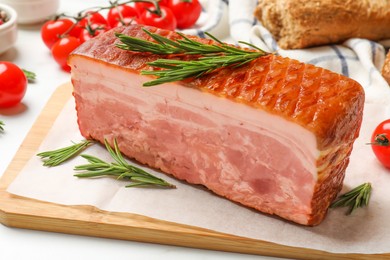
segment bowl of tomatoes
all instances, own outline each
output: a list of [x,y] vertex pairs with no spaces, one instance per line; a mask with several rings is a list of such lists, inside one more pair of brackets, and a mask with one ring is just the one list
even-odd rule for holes
[[59,7],[59,0],[0,0],[0,3],[2,3],[12,7],[18,15],[17,23],[22,24],[32,24],[41,22],[45,21],[49,17],[55,15]]
[[0,54],[5,52],[11,48],[15,43],[17,38],[17,14],[15,10],[11,7],[7,5],[3,4],[0,3]]

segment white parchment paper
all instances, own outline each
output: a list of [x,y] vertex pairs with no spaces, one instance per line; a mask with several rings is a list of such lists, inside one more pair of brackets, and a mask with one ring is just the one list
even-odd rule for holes
[[[371,182],[373,186],[372,198],[367,208],[359,209],[349,216],[345,216],[346,208],[330,209],[325,221],[317,227],[304,227],[248,209],[217,196],[201,187],[185,184],[158,172],[148,169],[154,174],[176,185],[177,189],[170,190],[160,189],[124,188],[126,182],[108,178],[92,179],[81,179],[74,177],[73,166],[85,163],[84,159],[78,157],[58,167],[50,168],[43,167],[39,157],[32,158],[8,189],[10,193],[49,202],[67,205],[92,205],[104,210],[139,214],[154,218],[211,229],[216,231],[293,246],[323,250],[338,253],[390,253],[390,171],[382,167],[376,160],[369,145],[366,145],[376,124],[390,115],[390,105],[370,103],[366,104],[361,134],[355,145],[347,172],[343,191],[346,191],[364,182]],[[55,149],[69,145],[71,140],[76,142],[83,139],[79,133],[73,99],[70,99],[37,152]],[[93,145],[84,152],[107,160],[111,160],[103,146]]]

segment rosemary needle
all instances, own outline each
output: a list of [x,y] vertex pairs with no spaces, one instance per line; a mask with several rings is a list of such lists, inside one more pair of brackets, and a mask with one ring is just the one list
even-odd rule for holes
[[80,173],[74,175],[77,177],[86,178],[108,176],[115,176],[119,179],[123,179],[133,181],[125,187],[148,186],[157,186],[169,188],[176,188],[175,186],[135,166],[128,164],[124,159],[119,149],[116,139],[114,139],[114,148],[113,150],[105,138],[105,144],[106,148],[111,156],[115,161],[111,163],[106,162],[96,157],[90,155],[82,154],[81,156],[87,160],[89,164],[79,165],[74,168],[75,171],[80,171]]
[[116,35],[122,43],[117,45],[117,47],[134,52],[147,52],[159,55],[170,55],[174,54],[187,55],[198,55],[192,60],[168,59],[158,59],[147,64],[151,66],[162,70],[140,71],[144,75],[152,75],[157,76],[157,79],[144,83],[144,86],[152,86],[169,82],[178,81],[194,77],[198,77],[212,72],[219,68],[231,66],[236,67],[241,66],[257,58],[269,54],[249,43],[240,42],[255,49],[256,50],[248,50],[228,45],[220,41],[210,34],[205,33],[218,44],[211,44],[199,42],[193,40],[180,33],[181,39],[172,40],[158,34],[152,33],[144,29],[144,30],[155,42],[121,34]]
[[41,157],[44,163],[42,164],[45,166],[56,166],[77,155],[91,144],[92,144],[92,141],[88,140],[84,140],[79,143],[74,143],[73,145],[66,147],[54,150],[38,153],[37,156]]
[[372,187],[370,183],[363,183],[350,191],[342,195],[335,201],[331,204],[332,209],[333,208],[338,207],[349,207],[349,212],[348,210],[347,215],[351,214],[354,210],[360,207],[366,206],[368,205],[372,189]]
[[4,125],[5,125],[3,121],[0,120],[0,132],[3,132],[4,130]]

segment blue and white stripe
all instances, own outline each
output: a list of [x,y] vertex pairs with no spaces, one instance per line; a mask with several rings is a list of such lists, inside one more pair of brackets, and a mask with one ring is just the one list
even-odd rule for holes
[[205,36],[204,32],[208,32],[213,33],[213,30],[220,26],[224,26],[223,18],[227,13],[228,0],[200,0],[202,7],[202,12],[194,28],[182,30],[183,33],[189,34],[196,35],[202,38],[206,37]]

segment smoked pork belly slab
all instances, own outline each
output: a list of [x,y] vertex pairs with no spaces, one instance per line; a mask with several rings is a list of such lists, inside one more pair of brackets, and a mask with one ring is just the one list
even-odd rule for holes
[[[151,77],[140,75],[140,71],[153,69],[146,63],[162,57],[148,53],[136,53],[116,48],[118,41],[115,32],[150,40],[139,24],[114,29],[83,44],[70,55],[69,62],[80,131],[85,138],[102,141],[106,138],[112,143],[115,137],[121,151],[128,157],[193,184],[201,184],[217,194],[246,206],[304,225],[317,225],[322,221],[330,204],[341,189],[353,144],[358,135],[361,123],[364,100],[363,88],[353,80],[330,71],[294,60],[271,54],[259,58],[241,67],[221,69],[199,78],[143,88],[142,83],[152,80]],[[172,39],[181,38],[176,33],[151,27],[144,27],[150,31]],[[212,41],[189,36],[193,40],[205,42]]]

